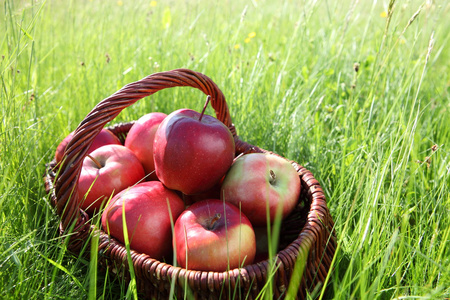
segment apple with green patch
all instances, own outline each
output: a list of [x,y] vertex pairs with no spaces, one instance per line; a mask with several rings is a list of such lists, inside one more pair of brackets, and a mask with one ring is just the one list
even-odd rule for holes
[[301,185],[299,175],[292,164],[287,160],[275,154],[259,153],[250,153],[241,156],[235,161],[226,176],[222,184],[220,196],[222,200],[229,202],[237,206],[241,207],[243,213],[247,216],[254,226],[259,226],[266,225],[268,220],[273,223],[278,215],[281,220],[291,213],[297,204],[300,193]]

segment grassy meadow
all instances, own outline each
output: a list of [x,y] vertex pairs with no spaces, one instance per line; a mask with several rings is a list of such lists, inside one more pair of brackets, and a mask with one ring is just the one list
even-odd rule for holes
[[[60,141],[77,126],[96,104],[125,85],[156,72],[180,68],[188,68],[208,75],[223,91],[239,136],[246,141],[296,161],[310,170],[322,185],[334,221],[338,244],[332,273],[325,285],[329,288],[315,290],[310,296],[325,299],[442,299],[450,297],[450,20],[450,4],[443,0],[376,1],[362,0],[211,1],[89,0],[0,0],[0,299],[133,299],[133,287],[119,281],[110,274],[97,273],[95,264],[69,253],[58,233],[58,218],[45,192],[42,176]],[[206,97],[200,91],[188,88],[173,88],[158,92],[125,109],[112,123],[134,120],[151,111],[169,112],[185,107],[201,111]]]

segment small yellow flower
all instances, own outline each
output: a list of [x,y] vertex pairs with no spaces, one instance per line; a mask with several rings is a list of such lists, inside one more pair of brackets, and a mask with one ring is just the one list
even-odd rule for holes
[[151,7],[156,7],[157,5],[157,1],[151,1],[150,4]]
[[387,13],[388,12],[384,11],[380,14],[380,17],[385,18],[387,17]]
[[123,6],[123,1],[119,0],[118,2],[117,0],[117,5],[119,6]]
[[234,44],[234,49],[239,49],[240,48],[240,44],[236,44],[235,46]]
[[248,43],[252,40],[250,38],[246,38],[244,41],[246,43]]
[[252,32],[248,34],[249,39],[250,38],[254,38],[256,35],[256,33],[254,32]]

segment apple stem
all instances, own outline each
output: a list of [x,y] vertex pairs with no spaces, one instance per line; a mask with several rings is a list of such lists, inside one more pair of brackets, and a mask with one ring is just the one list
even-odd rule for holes
[[274,172],[272,171],[274,170],[271,170],[269,171],[270,175],[270,184],[273,184],[271,185],[275,184],[276,180],[276,176]]
[[203,109],[200,115],[199,120],[200,121],[202,120],[203,116],[208,104],[209,104],[211,97],[209,94],[206,99],[206,101],[204,105]]
[[212,218],[210,223],[208,227],[209,230],[212,230],[213,229],[216,222],[221,218],[221,214],[220,213],[216,213],[213,218]]
[[99,167],[97,168],[102,168],[102,166],[98,160],[93,157],[89,154],[87,154],[87,158],[88,157]]

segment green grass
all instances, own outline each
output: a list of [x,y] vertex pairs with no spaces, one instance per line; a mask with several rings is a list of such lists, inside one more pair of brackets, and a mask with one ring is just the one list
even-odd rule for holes
[[[450,297],[450,74],[450,5],[445,1],[336,1],[332,0],[274,1],[98,1],[33,1],[0,0],[0,94],[1,104],[0,145],[0,299],[105,299],[130,297],[135,291],[110,275],[95,271],[96,264],[70,254],[58,233],[58,219],[45,194],[42,177],[59,141],[75,128],[96,104],[126,84],[153,73],[183,67],[204,73],[213,79],[224,92],[239,136],[244,140],[292,159],[309,168],[323,186],[336,227],[338,246],[328,292],[318,290],[316,296],[339,299],[440,299]],[[169,112],[184,107],[200,110],[206,97],[195,89],[174,88],[159,92],[124,110],[113,122],[134,120],[151,111]]]

